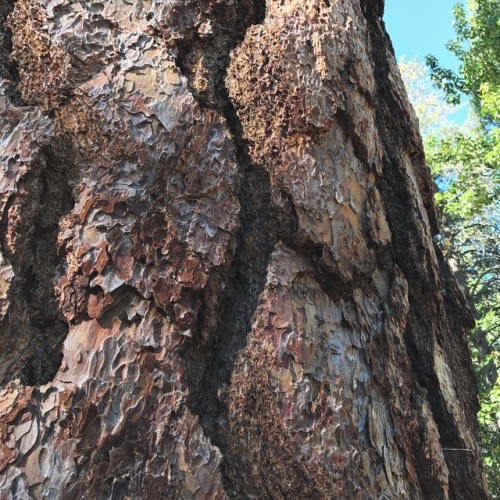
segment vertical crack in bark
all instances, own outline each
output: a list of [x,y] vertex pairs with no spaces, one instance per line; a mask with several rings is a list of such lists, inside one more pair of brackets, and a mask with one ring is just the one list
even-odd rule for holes
[[67,167],[57,161],[52,150],[47,149],[40,156],[39,160],[19,182],[16,194],[12,196],[4,211],[1,223],[1,245],[3,254],[9,261],[15,273],[13,284],[9,297],[12,305],[4,324],[5,328],[1,335],[15,339],[28,338],[27,348],[23,352],[23,362],[15,365],[8,375],[9,379],[20,376],[23,384],[32,386],[46,383],[52,379],[59,367],[62,356],[61,346],[68,332],[68,326],[59,310],[54,290],[54,282],[58,266],[61,262],[57,251],[57,241],[60,218],[71,209],[73,202],[68,183]]
[[[3,256],[12,266],[14,277],[8,294],[9,308],[0,333],[0,344],[4,353],[10,352],[14,355],[2,360],[3,368],[0,375],[0,385],[19,376],[24,385],[37,385],[49,382],[58,370],[62,356],[61,347],[68,331],[68,326],[59,311],[54,289],[54,282],[60,260],[57,250],[57,241],[60,218],[71,209],[73,202],[69,186],[69,167],[73,155],[67,152],[64,141],[54,140],[51,146],[45,148],[17,184],[15,193],[10,196],[1,215],[0,228],[0,244]],[[12,51],[12,34],[7,27],[7,20],[14,8],[15,0],[3,0],[0,6],[0,80],[4,81],[3,95],[15,106],[22,106],[23,102],[17,89],[19,78],[16,66],[10,59]],[[63,154],[66,160],[59,159],[58,154]]]
[[[241,489],[241,464],[236,456],[232,455],[228,445],[227,426],[227,412],[225,397],[237,355],[244,348],[261,292],[265,287],[268,265],[272,253],[280,237],[280,215],[271,202],[271,185],[269,175],[265,168],[252,162],[246,142],[243,138],[243,129],[225,85],[226,70],[230,62],[230,52],[243,40],[248,27],[262,23],[265,16],[265,2],[261,0],[238,1],[236,8],[236,20],[229,19],[226,11],[214,12],[214,39],[202,41],[195,36],[180,43],[177,61],[178,66],[187,78],[192,92],[202,107],[214,109],[224,116],[234,141],[236,157],[241,173],[241,183],[239,192],[241,225],[236,237],[237,243],[236,251],[226,278],[226,285],[216,310],[206,308],[202,313],[200,330],[208,329],[186,353],[188,378],[190,393],[188,405],[192,412],[199,416],[201,424],[212,443],[220,449],[224,457],[223,478],[226,491],[233,498]],[[196,72],[194,61],[202,57],[205,62],[205,69],[208,74],[208,86],[201,91],[195,85]],[[206,326],[216,322],[216,328]],[[293,227],[285,230],[294,231]]]
[[14,0],[2,0],[0,3],[0,79],[3,79],[7,81],[6,95],[14,105],[22,105],[22,101],[17,89],[17,85],[19,78],[16,66],[10,59],[10,55],[12,52],[12,32],[6,27],[7,19],[14,7]]
[[12,51],[12,43],[11,39],[12,37],[10,31],[6,27],[7,16],[12,12],[14,5],[14,0],[3,0],[0,6],[0,77],[7,78],[11,76],[10,67],[8,59],[9,55]]
[[[3,256],[12,266],[14,276],[7,298],[10,305],[3,322],[0,338],[2,350],[10,356],[2,360],[2,368],[0,372],[0,385],[19,376],[24,385],[37,385],[46,383],[52,379],[59,368],[62,356],[61,347],[69,329],[58,309],[54,288],[54,281],[60,260],[57,254],[57,238],[59,230],[59,219],[73,206],[68,181],[68,167],[56,158],[50,148],[45,148],[19,181],[15,193],[10,196],[1,215],[0,228],[0,244]],[[3,92],[11,105],[20,106],[24,104],[17,89],[19,78],[16,66],[10,59],[12,51],[12,33],[7,27],[7,20],[14,8],[15,0],[4,0],[0,6],[0,79],[4,83]]]

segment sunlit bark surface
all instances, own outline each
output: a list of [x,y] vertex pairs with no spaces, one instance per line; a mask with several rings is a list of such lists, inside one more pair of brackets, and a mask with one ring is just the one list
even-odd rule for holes
[[414,114],[408,103],[381,16],[384,4],[377,0],[1,0],[0,8],[0,498],[220,499],[225,498],[386,498],[487,498],[477,444],[477,397],[466,337],[473,320],[460,291],[436,245],[437,228],[432,184]]

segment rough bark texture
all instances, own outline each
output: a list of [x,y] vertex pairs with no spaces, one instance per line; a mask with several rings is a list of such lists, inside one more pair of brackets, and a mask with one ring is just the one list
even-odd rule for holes
[[408,102],[382,21],[382,0],[109,0],[2,0],[0,7],[0,221],[0,498],[360,498],[488,498],[477,445],[477,396],[466,339],[473,318],[435,243],[437,230],[431,178],[425,162],[416,118]]

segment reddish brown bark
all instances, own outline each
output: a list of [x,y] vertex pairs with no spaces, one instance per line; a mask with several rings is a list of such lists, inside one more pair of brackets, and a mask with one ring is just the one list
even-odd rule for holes
[[432,184],[415,118],[406,96],[383,23],[381,1],[353,0],[238,0],[111,1],[19,0],[0,6],[2,68],[0,74],[1,161],[0,348],[0,496],[24,498],[488,498],[477,443],[477,394],[465,335],[473,322],[462,294],[439,251]]

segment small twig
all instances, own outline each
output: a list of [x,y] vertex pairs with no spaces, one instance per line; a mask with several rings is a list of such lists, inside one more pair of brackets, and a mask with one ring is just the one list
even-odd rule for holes
[[469,452],[473,452],[475,451],[471,449],[467,449],[449,448],[442,448],[443,451],[462,451]]

